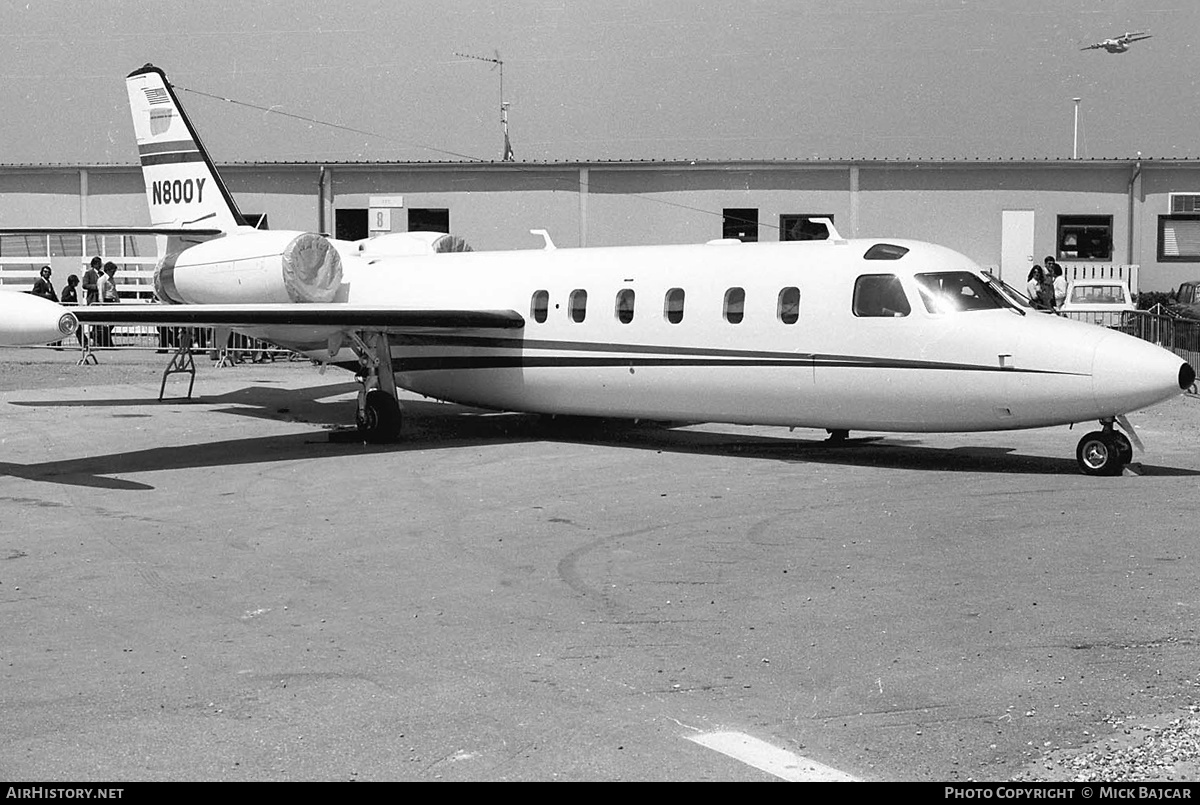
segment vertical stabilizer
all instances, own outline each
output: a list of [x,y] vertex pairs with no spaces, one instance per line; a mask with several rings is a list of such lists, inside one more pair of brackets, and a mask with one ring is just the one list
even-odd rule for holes
[[127,89],[152,225],[165,227],[218,229],[229,233],[244,223],[241,214],[161,69],[148,64],[127,76]]

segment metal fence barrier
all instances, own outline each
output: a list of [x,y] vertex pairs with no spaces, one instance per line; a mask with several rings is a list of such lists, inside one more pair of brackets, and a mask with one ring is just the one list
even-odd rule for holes
[[[185,332],[191,335],[191,353],[210,353],[212,358],[232,362],[274,362],[280,360],[309,360],[305,356],[265,341],[234,332],[220,344],[214,328],[200,328],[166,327],[147,325],[84,325],[90,334],[91,349],[152,350],[161,353],[173,352],[179,347]],[[69,338],[48,346],[61,348],[78,346],[75,338]]]

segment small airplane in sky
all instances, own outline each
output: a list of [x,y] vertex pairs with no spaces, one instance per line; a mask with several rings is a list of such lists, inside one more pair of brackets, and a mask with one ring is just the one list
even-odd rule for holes
[[1167,350],[1127,334],[1026,309],[967,257],[944,247],[909,239],[844,239],[827,219],[825,240],[556,249],[547,235],[541,249],[495,252],[445,249],[449,234],[393,233],[351,243],[310,232],[261,230],[242,225],[240,213],[161,69],[148,64],[128,76],[127,85],[152,226],[85,228],[90,232],[156,233],[167,241],[154,277],[159,304],[65,307],[26,294],[6,294],[0,309],[0,343],[59,340],[79,323],[228,327],[354,372],[361,385],[355,421],[365,441],[393,442],[401,433],[400,387],[433,398],[489,409],[558,415],[823,428],[838,442],[852,430],[907,432],[999,431],[1099,421],[1075,448],[1079,467],[1090,475],[1119,475],[1140,443],[1125,415],[1171,398],[1194,385],[1196,373],[1188,363]]
[[1132,43],[1146,39],[1151,38],[1151,34],[1144,32],[1127,32],[1120,36],[1103,40],[1080,49],[1083,50],[1103,49],[1110,53],[1123,53],[1129,50],[1129,47]]

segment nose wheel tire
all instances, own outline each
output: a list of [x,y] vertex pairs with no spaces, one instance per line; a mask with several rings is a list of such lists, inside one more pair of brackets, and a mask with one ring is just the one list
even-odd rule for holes
[[401,413],[397,400],[382,390],[374,389],[366,393],[364,404],[358,414],[356,423],[359,432],[365,441],[373,443],[386,443],[395,442],[399,436],[401,421]]
[[1096,476],[1111,476],[1120,475],[1133,456],[1133,448],[1128,438],[1116,431],[1098,431],[1086,434],[1078,444],[1076,454],[1080,468],[1086,474]]

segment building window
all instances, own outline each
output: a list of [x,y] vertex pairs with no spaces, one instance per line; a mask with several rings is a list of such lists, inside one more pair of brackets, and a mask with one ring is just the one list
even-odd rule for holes
[[814,222],[813,218],[827,218],[832,222],[835,217],[831,214],[818,214],[808,215],[789,214],[780,216],[780,241],[789,241],[825,240],[830,236],[826,224]]
[[758,208],[726,208],[722,211],[724,216],[723,231],[723,238],[740,240],[744,242],[758,242]]
[[723,315],[726,321],[732,324],[737,324],[742,323],[744,316],[745,293],[743,288],[735,287],[727,290],[724,297]]
[[1200,193],[1169,193],[1171,214],[1188,214],[1195,213],[1200,214]]
[[408,212],[408,232],[429,232],[450,233],[449,209],[434,209],[410,208]]
[[1200,262],[1200,215],[1165,215],[1158,218],[1158,243],[1157,256],[1159,262]]
[[581,289],[577,289],[572,291],[569,297],[569,315],[571,320],[576,323],[582,323],[585,319],[586,315],[587,295],[586,290]]
[[800,302],[800,290],[795,287],[785,287],[778,293],[777,316],[782,323],[790,325],[798,322]]
[[898,317],[907,316],[911,310],[908,300],[900,283],[895,275],[862,275],[856,280],[853,299],[853,312],[856,317]]
[[682,288],[672,288],[666,292],[664,307],[664,315],[667,321],[672,324],[678,324],[683,320],[685,294]]
[[539,323],[543,323],[547,320],[549,296],[548,291],[544,290],[539,290],[534,292],[531,302],[531,314],[535,321]]
[[1109,261],[1112,257],[1112,216],[1058,216],[1057,259],[1087,261],[1092,260]]
[[334,231],[336,239],[351,241],[360,240],[368,237],[368,210],[364,208],[347,208],[334,210]]
[[615,313],[619,322],[627,324],[632,322],[634,315],[635,291],[627,288],[619,290],[616,297]]

